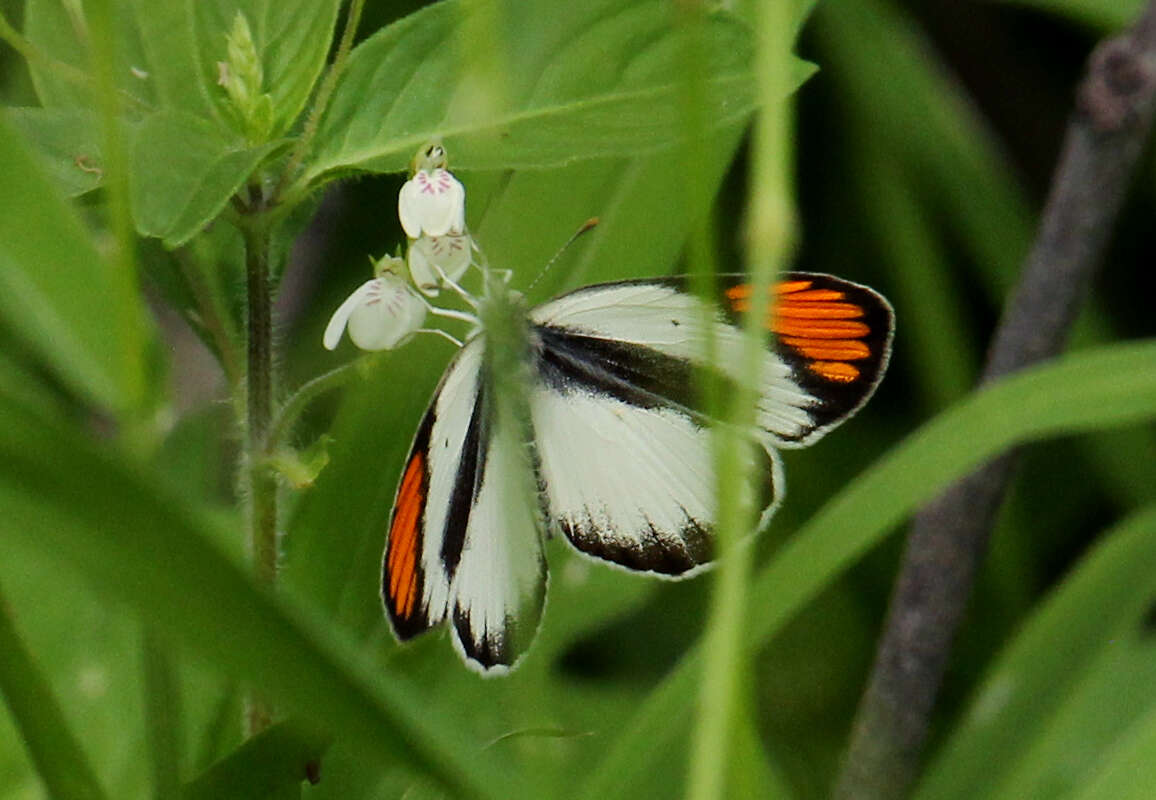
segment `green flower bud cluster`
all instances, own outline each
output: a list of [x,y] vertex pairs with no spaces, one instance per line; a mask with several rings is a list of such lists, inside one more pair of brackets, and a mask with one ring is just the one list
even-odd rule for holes
[[272,95],[261,91],[263,82],[263,69],[250,27],[244,14],[237,11],[232,29],[226,36],[227,48],[227,61],[218,62],[219,74],[218,84],[223,87],[228,97],[230,110],[239,129],[250,143],[255,144],[267,141],[272,132],[274,119]]

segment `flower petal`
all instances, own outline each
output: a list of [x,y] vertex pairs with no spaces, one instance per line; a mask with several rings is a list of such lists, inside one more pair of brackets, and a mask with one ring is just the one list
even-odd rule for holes
[[412,178],[405,183],[399,193],[398,204],[399,217],[408,236],[414,240],[424,235],[439,236],[464,231],[465,225],[464,207],[465,201],[465,191],[463,186],[449,171],[439,168],[430,173],[423,170],[417,171]]
[[348,322],[349,335],[354,344],[363,350],[376,350],[391,349],[399,345],[421,326],[426,314],[426,306],[398,276],[388,275],[376,280],[374,288],[353,311]]
[[451,280],[456,281],[465,273],[471,262],[471,243],[469,233],[453,234],[438,237],[424,236],[411,243],[407,255],[411,278],[420,291],[428,295],[436,295],[443,282],[437,268]]
[[354,310],[362,303],[371,290],[375,280],[370,280],[353,292],[339,307],[332,316],[323,334],[323,342],[325,349],[334,350],[338,343]]
[[421,219],[421,187],[412,179],[404,183],[399,193],[398,204],[398,213],[403,229],[409,238],[414,239],[420,237],[422,232]]

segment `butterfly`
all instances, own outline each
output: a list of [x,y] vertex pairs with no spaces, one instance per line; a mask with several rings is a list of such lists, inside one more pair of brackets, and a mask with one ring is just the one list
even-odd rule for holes
[[547,580],[544,539],[562,536],[581,554],[625,569],[677,580],[708,567],[713,557],[714,481],[709,417],[696,385],[708,336],[713,337],[718,380],[735,385],[743,340],[740,315],[754,304],[766,307],[767,344],[762,353],[751,469],[764,523],[784,493],[778,450],[808,446],[860,409],[877,387],[888,363],[895,320],[888,301],[871,289],[827,274],[786,273],[761,302],[743,275],[720,275],[713,303],[691,292],[686,277],[628,280],[583,287],[528,310],[514,293],[494,291],[479,306],[480,328],[450,362],[416,431],[397,489],[384,552],[382,597],[394,634],[403,642],[446,622],[465,664],[483,674],[502,674],[515,666],[533,639],[543,612]]

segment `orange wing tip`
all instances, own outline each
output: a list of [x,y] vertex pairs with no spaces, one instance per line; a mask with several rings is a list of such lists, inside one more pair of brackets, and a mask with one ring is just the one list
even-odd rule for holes
[[814,339],[802,337],[784,336],[780,340],[785,344],[795,349],[806,358],[822,361],[841,361],[860,360],[869,358],[872,352],[869,346],[860,340],[832,340]]
[[[813,285],[813,281],[807,280],[796,280],[794,281],[784,281],[777,283],[769,289],[768,295],[779,295],[790,294],[807,290]],[[725,297],[734,305],[736,302],[749,300],[753,293],[753,286],[747,282],[727,288],[724,293]],[[835,290],[816,290],[820,294]],[[838,299],[842,297],[841,293],[833,292],[839,296],[831,299]],[[811,299],[828,299],[816,297]]]
[[[808,289],[813,285],[813,281],[809,280],[796,280],[794,281],[783,281],[778,283],[773,287],[774,293],[781,295],[797,293]],[[749,287],[748,289],[748,297],[749,295]]]
[[851,364],[840,361],[813,361],[808,363],[808,367],[812,372],[829,381],[840,383],[851,383],[858,379],[861,373],[859,369]]
[[[799,302],[825,302],[836,301],[845,299],[845,292],[835,289],[819,289],[807,290],[805,286],[801,289],[790,293],[790,297],[786,298],[786,302],[794,303]],[[811,282],[799,282],[805,283],[809,286]]]
[[869,335],[871,331],[870,326],[865,323],[851,320],[831,319],[818,320],[787,318],[777,316],[768,321],[768,328],[778,335],[817,339],[858,339]]

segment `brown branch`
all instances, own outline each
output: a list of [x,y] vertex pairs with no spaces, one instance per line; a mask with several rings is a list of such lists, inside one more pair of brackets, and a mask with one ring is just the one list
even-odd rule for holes
[[[1089,59],[1036,238],[995,335],[981,382],[986,383],[1060,353],[1103,252],[1143,146],[1149,138],[1156,87],[1156,0],[1152,0],[1132,29],[1097,46]],[[846,759],[834,793],[841,800],[891,800],[907,795],[917,775],[929,720],[953,640],[1015,462],[1015,452],[1008,452],[953,485],[915,517],[869,683],[859,706]]]

